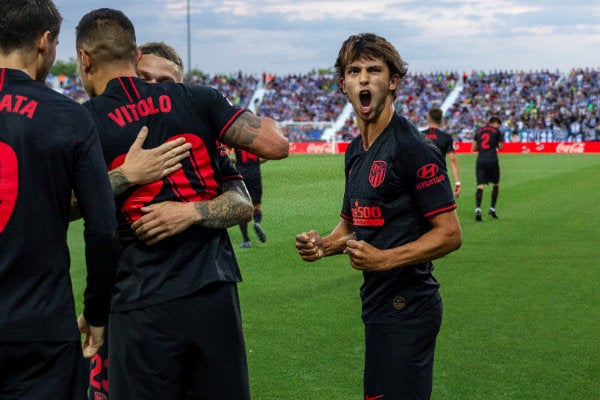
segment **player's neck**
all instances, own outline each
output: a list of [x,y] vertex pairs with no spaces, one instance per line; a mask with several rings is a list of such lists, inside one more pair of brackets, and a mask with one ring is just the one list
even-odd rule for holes
[[137,76],[134,66],[115,66],[113,67],[102,68],[95,71],[94,82],[93,86],[94,88],[94,96],[100,95],[104,92],[109,81],[116,78],[120,77],[124,77]]
[[21,71],[27,74],[32,79],[36,80],[37,62],[37,57],[35,53],[31,52],[14,51],[7,55],[0,55],[0,68],[7,68]]
[[368,150],[373,143],[388,126],[394,114],[394,108],[392,103],[385,107],[384,108],[377,118],[373,120],[365,120],[357,119],[357,124],[359,128],[361,136],[363,140],[363,150]]

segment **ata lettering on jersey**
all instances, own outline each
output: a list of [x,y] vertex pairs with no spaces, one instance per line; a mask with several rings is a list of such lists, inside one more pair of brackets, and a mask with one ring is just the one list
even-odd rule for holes
[[30,100],[25,96],[19,95],[5,94],[0,101],[0,112],[8,112],[17,113],[25,116],[30,119],[34,116],[38,103],[34,100]]
[[159,113],[169,113],[172,109],[171,97],[167,95],[161,95],[156,103],[154,99],[150,97],[140,100],[136,103],[124,105],[117,108],[108,114],[108,117],[121,127],[125,126],[128,123],[132,123],[140,120],[141,117]]
[[352,211],[353,223],[356,226],[384,226],[385,220],[383,217],[381,208],[378,206],[361,206],[358,200],[355,200],[351,210]]
[[369,182],[373,188],[380,186],[384,182],[386,174],[387,166],[387,162],[382,160],[376,160],[372,163],[369,175]]

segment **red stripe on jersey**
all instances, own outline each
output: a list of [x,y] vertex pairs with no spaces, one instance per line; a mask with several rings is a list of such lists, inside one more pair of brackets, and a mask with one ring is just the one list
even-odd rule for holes
[[2,69],[2,70],[0,74],[0,92],[3,88],[4,80],[5,70],[7,69],[3,68]]
[[129,80],[132,87],[138,99],[141,98],[141,97],[137,89],[137,88],[134,83],[133,77],[129,77]]
[[346,220],[351,221],[354,219],[352,217],[347,215],[340,212],[341,219],[342,218]]
[[117,78],[124,92],[127,96],[130,102],[133,102],[133,98],[131,96],[129,92],[125,86],[125,85],[122,79],[120,78],[121,77]]
[[237,111],[232,117],[225,125],[221,131],[219,135],[219,139],[220,141],[222,136],[232,124],[237,118],[241,113],[245,111],[245,109],[241,109]]
[[234,175],[222,177],[220,179],[220,183],[233,180],[243,180],[243,178],[241,174],[236,174]]
[[436,210],[429,212],[423,216],[427,218],[433,216],[456,209],[456,204],[453,204],[453,205]]

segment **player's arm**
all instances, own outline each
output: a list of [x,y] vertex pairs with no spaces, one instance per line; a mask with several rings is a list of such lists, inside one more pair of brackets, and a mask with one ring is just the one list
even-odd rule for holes
[[478,151],[478,146],[476,138],[474,138],[472,142],[472,146],[471,151],[474,152]]
[[418,263],[426,262],[440,258],[460,247],[462,243],[461,230],[456,211],[454,210],[428,218],[432,228],[426,233],[416,240],[401,246],[385,250],[378,249],[363,241],[349,240],[345,252],[349,255],[352,266],[356,269],[371,272],[388,270]]
[[194,224],[210,229],[224,229],[245,222],[249,222],[252,218],[253,206],[244,182],[240,179],[225,181],[222,186],[223,193],[211,200],[185,203],[168,201],[149,205],[141,208],[143,216],[136,221],[131,226],[139,240],[144,241],[150,245],[177,234]]
[[454,190],[454,197],[457,198],[460,196],[461,190],[461,185],[459,171],[459,166],[458,159],[454,151],[447,153],[452,171],[455,183]]
[[301,233],[296,236],[296,247],[302,259],[309,262],[315,261],[323,257],[330,256],[343,253],[346,248],[347,241],[355,238],[354,230],[351,221],[342,218],[339,223],[329,235],[322,237],[314,230]]
[[115,197],[121,194],[126,190],[135,185],[140,185],[156,181],[180,169],[182,166],[180,162],[190,155],[191,144],[187,143],[184,138],[179,138],[165,143],[153,149],[143,149],[142,147],[148,135],[148,131],[147,127],[143,127],[128,151],[123,164],[109,172],[110,181]]
[[264,159],[282,159],[288,156],[289,150],[289,144],[288,140],[283,134],[279,126],[273,119],[266,117],[259,117],[250,112],[243,112],[224,133],[220,140],[229,147],[234,147],[246,150]]
[[[167,142],[155,148],[146,150],[142,148],[147,137],[148,131],[147,127],[143,127],[128,151],[123,164],[109,172],[109,179],[114,196],[118,196],[131,187],[135,185],[140,185],[158,180],[183,167],[180,162],[190,155],[191,144],[187,143],[184,138],[179,138],[175,140]],[[76,196],[72,193],[70,220],[76,220],[82,217]]]

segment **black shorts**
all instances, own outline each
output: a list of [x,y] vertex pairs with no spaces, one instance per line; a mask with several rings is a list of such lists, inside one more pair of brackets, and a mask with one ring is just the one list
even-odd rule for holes
[[422,400],[430,398],[432,387],[435,343],[442,321],[442,305],[441,300],[415,318],[406,321],[387,323],[374,323],[365,325],[365,338],[366,346],[364,380],[364,398],[373,398],[415,400]]
[[210,285],[191,296],[133,311],[111,313],[109,325],[109,391],[111,400],[120,400],[133,398],[153,399],[195,398],[204,400],[231,399],[241,400],[250,399],[246,356],[236,283],[219,282]]
[[478,185],[483,184],[494,183],[498,183],[500,179],[500,171],[498,162],[488,162],[476,161],[476,179]]
[[85,399],[87,379],[84,368],[84,361],[80,342],[0,342],[0,399],[7,400],[25,399],[30,400],[46,400],[50,399],[79,400]]

